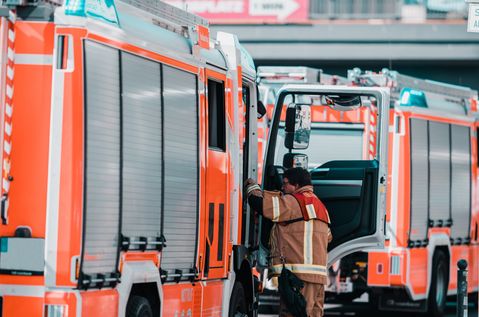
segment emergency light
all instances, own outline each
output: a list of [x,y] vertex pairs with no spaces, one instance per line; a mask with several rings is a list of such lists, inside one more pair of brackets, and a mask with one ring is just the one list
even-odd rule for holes
[[65,14],[68,15],[80,16],[89,17],[102,20],[112,24],[119,25],[119,22],[114,0],[67,0],[65,6]]
[[416,90],[409,88],[403,88],[401,91],[399,100],[400,102],[400,106],[414,106],[418,107],[427,108],[428,107],[425,94],[423,91]]

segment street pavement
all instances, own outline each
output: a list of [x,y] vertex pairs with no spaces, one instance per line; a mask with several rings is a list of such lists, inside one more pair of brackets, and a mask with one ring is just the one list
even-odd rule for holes
[[[370,317],[382,317],[386,316],[390,317],[409,316],[407,317],[419,316],[423,317],[428,315],[422,314],[403,313],[383,312],[371,312],[370,308],[369,308],[367,303],[352,303],[348,305],[337,305],[327,304],[325,311],[325,316],[347,316]],[[445,317],[456,317],[456,307],[454,302],[448,302],[446,308],[446,312]],[[476,306],[470,305],[468,313],[468,317],[478,317],[478,310]]]
[[[326,307],[324,317],[343,316],[370,317],[383,317],[387,315],[389,317],[403,317],[407,315],[409,317],[418,316],[424,317],[428,315],[422,314],[401,313],[387,312],[372,312],[369,308],[367,304],[363,303],[353,303],[349,305],[337,305],[327,304]],[[456,308],[455,303],[447,303],[447,304],[445,317],[456,317]],[[471,305],[468,312],[468,317],[478,317],[477,308]],[[276,317],[279,315],[261,315],[260,313],[259,317]]]
[[[372,312],[369,307],[368,303],[362,302],[354,302],[348,305],[332,304],[326,304],[325,311],[325,317],[340,316],[346,316],[369,317],[405,317],[403,316],[412,317],[424,317],[428,315],[424,314],[403,313],[385,312]],[[448,302],[446,308],[446,312],[445,317],[456,317],[456,306],[455,302]],[[468,313],[468,317],[478,317],[478,308],[470,304]],[[277,317],[277,315],[272,315],[260,314],[259,317]]]

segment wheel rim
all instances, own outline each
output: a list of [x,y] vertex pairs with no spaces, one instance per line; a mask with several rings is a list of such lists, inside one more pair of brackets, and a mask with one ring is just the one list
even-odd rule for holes
[[436,278],[436,302],[438,306],[438,307],[442,307],[444,303],[445,297],[445,278],[444,265],[441,263],[438,268],[438,274]]

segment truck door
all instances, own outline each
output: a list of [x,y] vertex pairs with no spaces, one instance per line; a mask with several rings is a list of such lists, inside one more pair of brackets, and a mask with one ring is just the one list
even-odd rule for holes
[[205,256],[204,269],[204,277],[209,278],[215,278],[224,277],[225,273],[225,265],[228,255],[226,254],[227,240],[226,238],[228,225],[227,202],[227,160],[226,119],[227,99],[225,93],[226,78],[225,75],[211,70],[207,70],[207,115],[208,119],[207,134],[206,167],[206,182],[205,186],[206,192],[205,200],[206,222],[205,226],[206,230]]
[[[378,248],[384,245],[384,225],[386,209],[387,142],[388,138],[389,90],[384,88],[365,88],[311,85],[286,85],[279,91],[271,126],[266,156],[263,184],[265,190],[277,190],[281,189],[282,175],[285,168],[296,166],[308,167],[311,174],[315,193],[327,207],[331,220],[331,228],[333,239],[328,248],[328,265],[348,254],[368,248]],[[309,132],[302,131],[294,134],[294,142],[289,141],[284,123],[286,108],[295,107],[303,110],[307,105],[303,104],[298,107],[294,100],[308,100],[312,103],[328,104],[332,109],[341,112],[366,107],[378,107],[376,140],[369,145],[376,146],[376,156],[371,160],[356,160],[330,161],[318,166],[307,166],[307,161],[318,162],[315,158],[302,153],[309,145],[300,143],[309,138]],[[266,265],[269,233],[272,223],[266,219],[261,219],[261,239],[259,265]],[[331,146],[321,149],[310,149],[309,154],[342,150],[334,142]],[[293,100],[292,104],[284,104],[286,100]],[[298,147],[291,145],[298,143]]]

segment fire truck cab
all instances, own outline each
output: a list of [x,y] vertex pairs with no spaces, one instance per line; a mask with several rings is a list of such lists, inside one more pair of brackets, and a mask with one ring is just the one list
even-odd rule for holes
[[[296,85],[284,85],[279,90],[269,128],[270,129],[264,164],[263,179],[263,188],[270,190],[277,190],[281,188],[283,171],[287,168],[300,166],[310,170],[315,192],[327,207],[331,220],[331,228],[333,239],[329,246],[328,255],[328,266],[345,255],[370,247],[381,248],[384,243],[384,229],[386,209],[387,145],[388,140],[389,92],[384,88],[356,87],[298,84]],[[319,164],[315,153],[320,153],[325,157],[331,157],[338,151],[345,150],[334,146],[317,148],[316,137],[312,132],[317,129],[316,122],[319,116],[311,110],[318,103],[324,105],[339,118],[355,112],[360,108],[376,108],[377,132],[373,141],[369,144],[375,151],[375,155],[369,159],[343,160],[328,160]],[[267,263],[269,231],[272,223],[263,217],[260,222],[261,234],[259,264],[267,268]],[[313,154],[309,154],[310,149]]]
[[252,272],[253,260],[246,234],[254,223],[243,211],[242,180],[256,175],[256,125],[257,121],[255,67],[251,58],[232,34],[219,33],[215,39],[209,37],[208,21],[159,1],[139,0],[8,1],[0,7],[0,66],[2,182],[0,213],[0,315],[51,317],[82,316],[233,316],[237,313],[255,315],[256,287]]
[[[329,271],[330,283],[326,289],[326,300],[342,303],[352,301],[367,292],[373,309],[426,312],[437,317],[443,313],[446,297],[457,293],[456,264],[459,259],[468,259],[470,272],[469,294],[476,303],[479,285],[477,260],[479,256],[478,240],[477,179],[477,92],[467,87],[458,86],[416,78],[385,69],[377,73],[355,69],[348,72],[347,85],[357,87],[385,87],[391,91],[387,159],[389,168],[387,182],[386,244],[384,248],[355,252],[333,263]],[[314,161],[314,166],[337,160],[370,160],[376,156],[375,142],[378,122],[375,106],[337,114],[323,102],[319,101],[312,106],[312,127],[309,147],[298,152],[307,154],[310,164]],[[322,149],[335,147],[338,151],[325,153]],[[259,301],[274,305],[274,299]],[[260,91],[268,91],[264,86]]]

